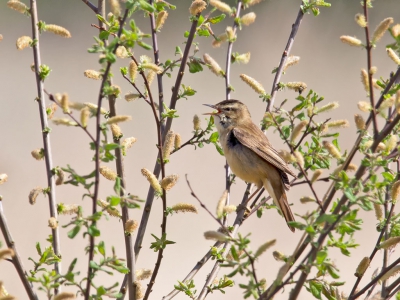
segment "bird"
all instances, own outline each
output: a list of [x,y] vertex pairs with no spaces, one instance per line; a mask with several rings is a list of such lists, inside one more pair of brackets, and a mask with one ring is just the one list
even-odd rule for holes
[[[219,134],[219,140],[229,166],[234,174],[246,182],[253,183],[257,186],[256,194],[263,186],[269,194],[287,222],[296,221],[288,203],[286,193],[290,188],[290,184],[288,174],[296,178],[296,176],[285,161],[273,147],[266,136],[257,125],[253,123],[250,113],[246,105],[238,100],[225,100],[214,105],[210,104],[203,104],[212,108],[216,111],[204,114],[214,116],[214,123]],[[291,231],[294,232],[295,228],[287,223]]]

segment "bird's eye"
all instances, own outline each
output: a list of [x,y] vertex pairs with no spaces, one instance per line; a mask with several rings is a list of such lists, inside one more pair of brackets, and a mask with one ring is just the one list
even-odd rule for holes
[[233,110],[229,107],[228,107],[224,110],[229,111]]

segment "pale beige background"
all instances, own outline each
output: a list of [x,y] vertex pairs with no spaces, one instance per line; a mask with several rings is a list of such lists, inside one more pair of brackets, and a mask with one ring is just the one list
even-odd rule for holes
[[[0,172],[9,174],[9,181],[0,188],[9,225],[27,270],[33,267],[28,256],[36,258],[35,243],[39,241],[44,249],[49,231],[47,227],[48,209],[46,200],[42,195],[34,207],[28,203],[28,193],[34,186],[45,186],[44,162],[34,161],[29,151],[42,146],[38,109],[34,99],[36,95],[34,76],[30,69],[33,59],[31,50],[18,51],[14,48],[17,37],[31,34],[30,19],[7,8],[5,0],[0,5],[0,32],[4,38],[0,45],[0,83],[1,89],[0,116],[2,140],[0,151]],[[364,38],[364,32],[354,23],[354,15],[361,11],[360,0],[350,1],[332,1],[332,9],[322,9],[321,17],[305,16],[291,54],[301,56],[301,64],[290,69],[284,77],[283,81],[303,81],[330,101],[338,101],[342,107],[327,117],[350,119],[351,129],[343,130],[342,149],[349,149],[356,135],[353,119],[357,102],[366,99],[360,80],[360,69],[366,66],[365,51],[342,44],[338,36],[345,34]],[[86,53],[98,31],[89,25],[97,22],[94,14],[80,1],[49,1],[41,0],[39,4],[39,18],[49,24],[54,23],[68,28],[73,36],[68,40],[46,33],[41,36],[42,63],[50,65],[52,72],[45,85],[49,92],[68,92],[72,101],[96,102],[100,83],[83,77],[83,70],[98,68],[97,55]],[[245,73],[260,80],[269,92],[273,77],[271,70],[277,66],[298,9],[299,1],[268,0],[249,10],[258,13],[257,22],[239,32],[233,51],[253,53],[249,65],[233,65],[232,70],[233,98],[240,99],[248,105],[256,123],[262,118],[266,106],[239,78],[239,74]],[[182,279],[213,243],[204,240],[203,231],[217,229],[216,223],[200,208],[198,215],[178,214],[168,219],[168,238],[178,243],[167,248],[160,273],[150,299],[159,299],[170,291],[178,279]],[[168,206],[182,201],[197,204],[190,194],[183,176],[187,173],[197,194],[214,212],[215,204],[224,188],[224,160],[211,145],[201,149],[185,148],[173,156],[167,167],[167,174],[178,173],[182,179],[168,195]],[[154,122],[151,109],[141,100],[128,104],[121,98],[118,104],[118,113],[132,115],[134,121],[121,125],[126,136],[135,136],[138,140],[125,159],[128,192],[145,198],[149,186],[140,173],[140,168],[153,168],[156,155]],[[200,74],[185,76],[183,82],[197,90],[196,96],[178,102],[179,119],[174,120],[173,128],[185,141],[192,136],[192,116],[209,111],[202,103],[215,103],[224,99],[224,82],[206,70]],[[60,166],[69,164],[82,174],[89,173],[94,167],[88,139],[80,129],[53,126],[51,135],[54,164]],[[290,254],[302,233],[292,234],[275,211],[267,211],[262,219],[252,218],[239,230],[243,234],[251,233],[253,250],[268,239],[279,238],[274,249]],[[366,229],[355,236],[361,245],[350,257],[342,257],[336,249],[332,251],[334,261],[341,270],[341,280],[350,280],[343,290],[348,293],[355,279],[353,273],[361,257],[369,255],[378,235],[375,229],[376,221],[373,212],[363,213]],[[189,1],[173,1],[182,6],[180,10],[172,11],[159,37],[162,62],[173,56],[175,45],[183,46],[183,31],[189,29],[187,9]],[[72,259],[79,254],[79,269],[86,274],[87,258],[81,255],[88,241],[79,234],[73,241],[66,237],[67,229],[61,229],[61,245],[64,271]],[[161,201],[156,200],[152,212],[149,229],[137,266],[141,268],[153,268],[156,255],[149,247],[151,241],[150,233],[160,236]],[[109,250],[114,244],[119,255],[124,256],[122,225],[115,219],[101,222],[102,235],[98,240],[105,240]],[[370,23],[373,29],[383,18],[391,16],[400,23],[400,3],[395,0],[376,0],[371,14]],[[0,265],[0,278],[11,293],[21,299],[27,298],[14,269],[9,263],[2,261]],[[83,189],[70,186],[57,187],[57,202],[82,204],[87,214],[90,210],[90,201],[81,199]],[[396,67],[386,56],[384,46],[391,40],[386,35],[374,51],[373,64],[378,67],[378,76],[386,76]],[[274,261],[270,250],[257,264],[258,275],[271,283],[281,263]],[[195,38],[200,44],[199,56],[208,51],[222,66],[225,60],[226,44],[219,49],[211,49],[209,39]],[[289,199],[293,204],[293,211],[300,214],[314,208],[313,204],[303,205],[298,201],[301,196],[310,194],[303,188],[295,187],[289,194]],[[245,184],[239,180],[233,187],[232,202],[236,204],[241,200]],[[115,83],[121,86],[123,94],[133,89],[121,78],[117,66],[113,69]],[[200,290],[212,265],[208,263],[195,279],[196,288]],[[241,280],[238,276],[235,288],[228,288],[226,297],[230,299],[242,299],[242,293],[238,286]],[[149,32],[149,21],[139,13],[135,19],[144,32]],[[111,184],[103,180],[100,195],[103,199],[113,193]],[[296,95],[292,92],[283,92],[278,95],[277,104],[287,98],[292,104]],[[285,147],[275,133],[269,130],[268,136],[278,149]],[[119,275],[102,281],[108,286],[123,278]],[[166,99],[170,97],[171,79],[164,83]],[[317,192],[322,197],[326,184],[318,184]],[[217,34],[233,21],[229,20],[215,30]],[[133,218],[140,220],[141,210],[131,211]],[[152,54],[141,49],[135,49],[135,55]],[[66,224],[70,217],[60,216],[60,225]],[[209,299],[219,299],[223,296],[216,291]],[[370,267],[363,283],[370,277],[375,267]],[[290,286],[277,299],[286,299]],[[304,291],[300,299],[310,299],[311,295]],[[118,65],[125,66],[129,62],[119,60]],[[40,299],[45,299],[44,294],[39,292]],[[183,294],[176,299],[186,299]],[[95,130],[92,122],[90,129]]]

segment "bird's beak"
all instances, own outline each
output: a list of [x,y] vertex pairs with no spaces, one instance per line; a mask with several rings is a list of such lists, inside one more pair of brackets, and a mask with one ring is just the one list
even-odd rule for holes
[[212,108],[218,111],[214,112],[208,113],[204,113],[203,115],[217,115],[221,112],[220,111],[215,105],[207,104],[202,104],[204,105]]

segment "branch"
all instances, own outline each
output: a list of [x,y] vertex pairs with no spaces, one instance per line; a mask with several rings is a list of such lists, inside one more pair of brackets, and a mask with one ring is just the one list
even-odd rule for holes
[[12,262],[21,280],[30,300],[38,300],[38,298],[27,278],[23,265],[15,244],[16,244],[12,237],[7,224],[6,218],[4,214],[2,202],[0,199],[0,228],[2,232],[5,241],[8,248],[13,249],[14,255],[12,258]]
[[98,11],[97,7],[88,0],[82,0],[82,2],[86,4],[93,12],[97,14],[98,12]]
[[[50,137],[48,129],[48,123],[45,104],[44,85],[39,76],[39,69],[41,65],[40,44],[39,40],[38,19],[36,0],[30,0],[31,23],[32,29],[32,38],[37,42],[33,44],[34,65],[38,96],[37,101],[39,105],[39,109],[41,124],[43,142],[43,146],[45,154],[45,159],[47,183],[50,190],[48,193],[49,201],[50,217],[58,218],[56,199],[56,187],[53,173],[52,171],[53,167]],[[59,230],[58,227],[52,230],[52,243],[54,251],[57,256],[61,257]],[[54,269],[57,274],[61,274],[61,263],[55,261]],[[58,288],[55,288],[55,295],[58,295]]]

